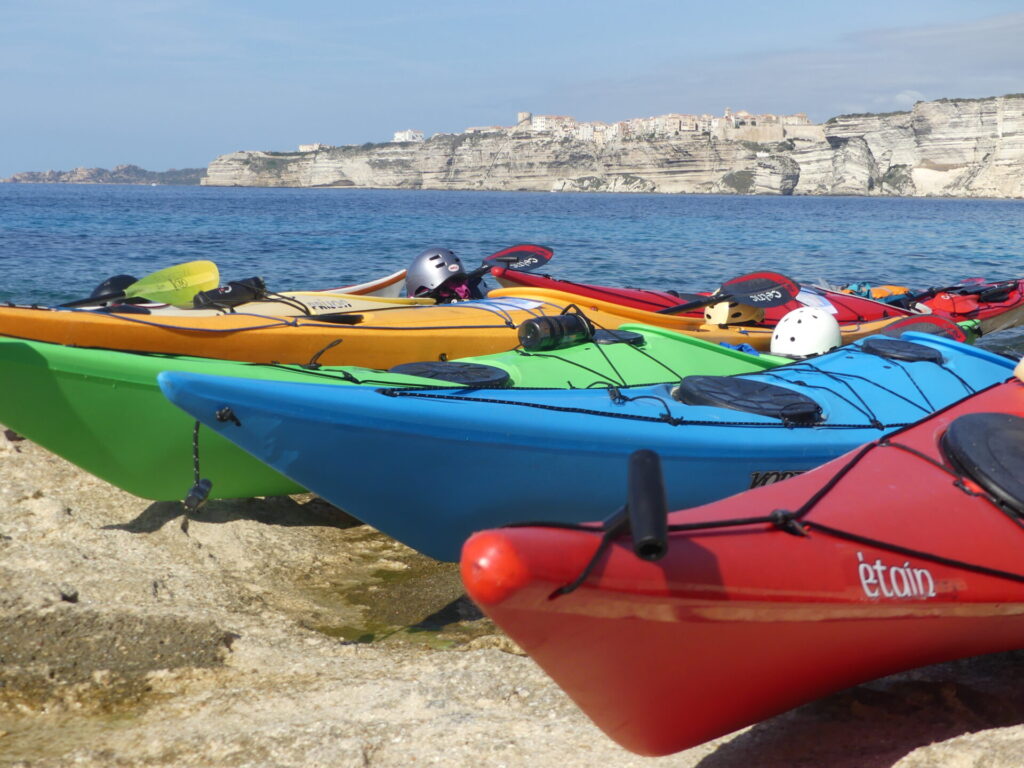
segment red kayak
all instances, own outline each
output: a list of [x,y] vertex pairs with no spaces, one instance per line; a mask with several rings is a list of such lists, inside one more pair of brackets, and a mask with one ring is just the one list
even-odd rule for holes
[[[981,334],[990,333],[1024,323],[1024,280],[993,282],[973,281],[942,291],[933,291],[915,295],[934,314],[956,322],[979,320]],[[505,287],[548,288],[652,311],[674,306],[685,300],[710,294],[677,294],[663,291],[603,286],[557,279],[545,275],[495,267],[490,272]],[[784,304],[766,309],[764,322],[771,326],[789,311],[808,305],[834,308],[838,323],[868,322],[889,317],[920,316],[921,312],[904,307],[844,292],[804,286],[796,298]],[[687,314],[700,315],[702,309]]]
[[946,316],[956,321],[965,320],[978,320],[981,334],[987,334],[1024,324],[1024,280],[1012,280],[993,282],[978,280],[944,290],[931,292],[920,300],[935,314]]
[[[677,294],[663,291],[603,286],[557,279],[544,275],[513,270],[502,267],[493,267],[491,273],[503,287],[524,287],[553,289],[651,311],[655,311],[678,305],[683,301],[710,295],[709,293],[687,294]],[[803,287],[796,299],[775,307],[767,308],[765,312],[765,323],[772,325],[788,312],[802,306],[835,307],[835,318],[840,324],[872,321],[891,317],[910,316],[917,313],[868,298],[839,292],[814,289]],[[701,316],[704,309],[699,309],[686,314]]]
[[898,671],[952,659],[1024,647],[1024,383],[1013,378],[810,472],[711,504],[666,515],[657,509],[664,494],[655,454],[642,450],[632,457],[629,508],[602,524],[550,527],[539,523],[476,533],[464,546],[460,571],[471,598],[560,684],[597,725],[624,747],[643,755],[664,755],[705,742],[843,688]]
[[904,286],[878,285],[862,282],[845,286],[839,289],[844,293],[878,300],[906,309],[913,309],[924,306],[926,312],[951,318],[958,322],[964,320],[977,321],[979,333],[986,334],[1021,325],[1024,321],[1024,280],[1012,279],[992,282],[984,278],[965,278],[956,285],[915,292]]

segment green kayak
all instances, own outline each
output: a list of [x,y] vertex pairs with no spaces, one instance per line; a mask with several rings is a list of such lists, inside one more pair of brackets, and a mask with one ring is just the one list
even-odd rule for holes
[[692,374],[723,375],[767,369],[788,362],[787,358],[749,354],[663,329],[642,325],[627,325],[616,331],[601,331],[596,340],[546,352],[527,352],[523,349],[459,360],[407,364],[386,372],[356,367],[306,367],[247,363],[181,356],[136,353],[0,338],[0,422],[89,472],[133,494],[153,500],[183,500],[195,481],[194,452],[197,437],[201,474],[214,480],[210,499],[293,494],[305,490],[210,430],[195,431],[195,422],[165,399],[157,384],[157,374],[168,370],[279,381],[330,383],[379,387],[452,387],[579,388],[635,386],[673,381]]

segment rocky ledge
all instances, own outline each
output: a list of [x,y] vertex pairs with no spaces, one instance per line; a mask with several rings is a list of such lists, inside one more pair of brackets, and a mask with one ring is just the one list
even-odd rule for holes
[[[0,426],[0,766],[28,768],[190,767],[485,765],[560,768],[565,765],[670,766],[677,768],[781,768],[795,765],[996,768],[1019,768],[1024,750],[1024,652],[991,655],[917,669],[851,688],[665,759],[642,758],[624,751],[591,724],[557,686],[465,598],[456,565],[433,562],[310,495],[213,501],[186,522],[177,503],[145,501],[117,490]],[[1019,356],[1024,348],[1024,333],[1010,330],[981,341],[987,348]]]
[[719,138],[698,131],[669,138],[626,139],[595,143],[519,130],[437,135],[426,141],[332,147],[303,152],[240,151],[218,157],[209,166],[203,185],[219,186],[344,187],[424,189],[643,192],[682,193],[878,195],[1024,198],[1024,93],[983,99],[946,99],[916,104],[911,111],[878,115],[844,115],[820,125],[787,126],[783,141],[768,144]]

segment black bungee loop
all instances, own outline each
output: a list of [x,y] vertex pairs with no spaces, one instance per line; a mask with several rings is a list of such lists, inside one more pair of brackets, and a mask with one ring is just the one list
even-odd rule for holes
[[196,420],[193,427],[192,443],[193,461],[193,484],[183,500],[183,518],[181,526],[183,531],[187,533],[189,516],[199,510],[207,501],[212,488],[212,481],[201,477],[199,440],[200,422]]
[[300,367],[312,370],[317,370],[322,367],[318,360],[322,355],[332,348],[343,342],[344,338],[337,338],[326,345],[314,354],[311,358],[309,362]]
[[[967,495],[983,498],[1007,516],[1020,527],[1024,529],[1024,520],[985,490],[977,491],[967,486],[968,478],[933,458],[910,446],[892,441],[890,437],[864,446],[834,475],[796,510],[774,509],[768,515],[667,525],[667,532],[705,531],[762,524],[770,526],[767,532],[775,530],[810,539],[810,532],[816,532],[878,549],[943,565],[1024,584],[1024,573],[1016,573],[955,559],[858,534],[806,519],[815,506],[868,454],[880,448],[893,448],[907,452],[950,475],[956,488]],[[615,539],[627,534],[629,529],[622,521],[624,508],[600,527],[568,523],[551,524],[543,523],[523,523],[508,527],[550,527],[602,534],[602,542],[579,576],[570,583],[555,590],[548,598],[552,599],[571,593],[582,585]]]

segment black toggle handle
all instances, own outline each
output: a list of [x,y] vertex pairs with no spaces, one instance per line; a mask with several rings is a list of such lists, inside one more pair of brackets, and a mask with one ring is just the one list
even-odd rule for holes
[[659,454],[647,449],[636,450],[630,457],[628,471],[628,500],[627,504],[634,551],[637,556],[648,561],[657,561],[665,555],[668,547],[667,504]]
[[212,489],[212,482],[205,478],[198,481],[189,491],[183,502],[184,507],[187,514],[192,514],[198,511],[206,502]]

